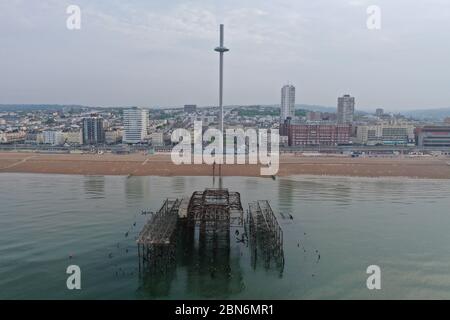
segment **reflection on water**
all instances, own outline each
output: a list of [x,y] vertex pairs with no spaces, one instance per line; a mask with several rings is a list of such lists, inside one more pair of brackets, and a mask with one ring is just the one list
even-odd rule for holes
[[289,212],[293,210],[294,202],[293,204],[294,199],[293,196],[296,182],[292,180],[288,179],[278,179],[278,197],[280,202],[283,203],[283,210],[288,210]]
[[104,198],[105,186],[105,177],[103,176],[86,176],[84,180],[84,190],[87,198],[94,199],[102,199]]
[[141,199],[149,194],[150,187],[151,181],[148,181],[148,179],[143,179],[139,177],[135,177],[131,176],[125,179],[125,192],[127,200],[131,201],[131,202],[135,200]]
[[[142,209],[157,211],[166,197],[182,197],[212,184],[209,177],[116,177],[15,174],[0,175],[0,298],[33,299],[134,299],[157,298],[181,299],[216,298],[244,299],[355,298],[365,299],[394,298],[450,298],[450,231],[450,214],[450,181],[391,178],[304,177],[283,177],[276,180],[251,177],[225,177],[223,183],[231,190],[239,192],[245,210],[250,201],[268,199],[283,229],[285,262],[283,277],[265,268],[252,269],[249,249],[232,237],[229,255],[223,260],[219,259],[212,270],[207,256],[202,256],[196,244],[179,249],[176,267],[161,278],[138,273],[136,236],[148,217],[140,214]],[[66,277],[65,270],[70,263],[79,265],[83,275],[81,292],[65,290]],[[379,265],[383,273],[382,290],[375,292],[366,289],[366,268],[373,263]],[[292,218],[282,219],[279,212],[291,213]]]
[[186,183],[185,185],[186,179],[185,177],[173,177],[172,184],[173,189],[176,194],[181,194],[185,192],[186,188]]
[[306,201],[315,201],[319,202],[330,199],[337,202],[337,205],[347,205],[351,203],[354,192],[359,192],[353,188],[353,186],[341,181],[327,181],[327,178],[322,178],[322,180],[309,180],[299,181],[288,179],[284,182],[280,182],[280,185],[286,185],[286,187],[281,189],[283,194],[288,192],[295,194],[294,201],[299,198],[300,198]]
[[209,298],[228,298],[237,293],[243,290],[243,278],[240,267],[240,249],[234,245],[231,247],[213,251],[212,248],[207,248],[204,246],[198,246],[192,237],[180,229],[178,234],[177,247],[177,255],[176,260],[172,263],[165,266],[163,270],[157,270],[151,269],[147,266],[143,267],[140,272],[140,278],[139,293],[145,297],[150,298],[170,298],[173,291],[174,282],[181,279],[185,284],[187,291],[194,296]]

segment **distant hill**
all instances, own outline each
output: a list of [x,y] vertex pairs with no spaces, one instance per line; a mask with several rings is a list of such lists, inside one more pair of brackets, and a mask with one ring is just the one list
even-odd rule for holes
[[296,109],[300,109],[309,111],[324,112],[336,112],[336,107],[323,106],[319,105],[314,105],[300,104],[296,104],[295,107]]
[[[296,110],[316,111],[321,112],[336,112],[336,107],[332,107],[319,105],[297,104],[296,104],[295,107]],[[261,105],[259,106],[265,107],[276,108],[280,108],[280,104],[274,104],[272,105]],[[242,107],[254,107],[252,106],[239,106]]]
[[0,104],[0,111],[10,111],[14,112],[23,111],[32,111],[41,110],[56,111],[60,111],[66,108],[81,109],[86,108],[85,106],[75,105],[60,105],[38,104]]
[[435,109],[421,109],[417,110],[405,111],[399,112],[402,114],[409,117],[412,117],[419,120],[429,120],[440,121],[446,118],[446,117],[450,117],[450,108],[437,108]]
[[[66,108],[71,108],[74,110],[80,110],[84,109],[87,110],[95,108],[90,106],[76,105],[42,104],[0,104],[0,112],[10,111],[14,112],[43,110],[52,111],[60,111]],[[448,108],[420,109],[405,111],[400,111],[399,113],[407,117],[411,117],[418,120],[441,121],[447,117],[450,117],[450,107]],[[298,112],[310,111],[327,112],[336,112],[336,107],[318,105],[300,104],[296,104],[295,107]],[[369,112],[357,108],[356,112],[359,114],[365,114]],[[279,108],[279,105],[259,105],[265,107]],[[120,107],[105,107],[105,109],[125,108],[129,108],[122,106]],[[233,107],[251,108],[256,106],[235,106]],[[230,108],[234,106],[226,106]]]
[[[446,117],[450,117],[450,108],[434,108],[430,109],[421,109],[404,111],[397,112],[407,117],[411,117],[415,119],[421,120],[440,121],[444,120]],[[331,112],[336,112],[337,108],[336,107],[332,107],[317,105],[296,104],[296,109],[308,110],[308,111]],[[365,110],[358,109],[354,111],[359,114],[364,114],[371,113]]]

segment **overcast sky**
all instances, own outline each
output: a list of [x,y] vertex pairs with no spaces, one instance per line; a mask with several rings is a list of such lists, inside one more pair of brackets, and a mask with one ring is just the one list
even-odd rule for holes
[[[232,50],[225,56],[225,104],[279,104],[281,85],[289,82],[297,87],[297,103],[335,106],[338,95],[348,93],[356,97],[357,108],[369,110],[378,107],[394,110],[439,107],[450,107],[450,0],[225,0],[184,1],[174,0],[0,0],[0,103],[43,103],[80,104],[96,106],[170,106],[188,104],[217,105],[218,55],[213,50],[218,44],[218,24],[225,23],[225,45]],[[71,31],[66,28],[66,9],[71,3],[81,7],[81,30]],[[378,5],[381,9],[381,30],[369,30],[366,25],[367,15],[366,10],[369,5]]]

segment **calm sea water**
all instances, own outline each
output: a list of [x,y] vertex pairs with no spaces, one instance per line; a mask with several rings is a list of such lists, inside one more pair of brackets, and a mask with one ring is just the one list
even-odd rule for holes
[[[194,273],[189,266],[181,265],[163,279],[153,279],[138,272],[137,249],[134,240],[146,218],[140,214],[142,209],[158,210],[164,198],[187,196],[212,184],[209,177],[141,177],[41,175],[25,174],[0,174],[0,299],[184,299],[213,298],[248,299],[379,299],[450,298],[450,181],[379,178],[313,177],[294,177],[277,179],[230,177],[224,178],[224,186],[241,193],[244,208],[252,200],[268,199],[276,212],[290,212],[294,220],[278,217],[284,232],[285,265],[283,274],[262,268],[252,268],[245,248],[231,258],[232,277],[228,278],[213,278],[209,275]],[[66,267],[73,264],[79,265],[82,273],[82,290],[70,292],[66,287]],[[380,265],[382,273],[382,290],[369,291],[366,286],[367,268],[371,264]]]

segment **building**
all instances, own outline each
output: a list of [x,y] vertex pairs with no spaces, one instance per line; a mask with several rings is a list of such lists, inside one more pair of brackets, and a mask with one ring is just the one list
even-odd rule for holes
[[321,112],[309,111],[306,114],[306,120],[309,121],[321,121],[322,119],[322,114]]
[[287,136],[280,136],[279,139],[279,145],[285,147],[289,146],[289,137]]
[[190,117],[190,122],[192,123],[196,121],[201,121],[203,126],[208,126],[211,124],[218,123],[218,118],[219,117],[215,116],[206,115],[208,116],[199,115],[201,116],[193,115],[191,116]]
[[37,132],[36,139],[36,143],[39,144],[44,144],[44,133],[42,132],[38,133]]
[[197,105],[184,105],[184,112],[187,113],[196,113],[197,109]]
[[281,97],[280,118],[280,122],[282,123],[289,118],[294,120],[295,112],[295,87],[292,85],[286,85],[282,87],[281,92]]
[[330,123],[334,124],[337,122],[337,118],[336,113],[323,112],[317,111],[306,111],[305,116],[304,118],[307,123],[313,122],[317,124],[318,123],[326,123],[324,124]]
[[48,131],[43,131],[42,136],[43,134],[43,143],[45,144],[56,145],[60,145],[64,143],[64,136],[62,132],[60,131],[46,130]]
[[337,120],[339,124],[350,124],[352,123],[354,118],[355,102],[355,98],[347,94],[342,97],[339,97],[338,99],[337,116]]
[[414,126],[411,124],[391,124],[383,123],[385,124],[371,125],[366,125],[358,126],[356,132],[356,138],[355,142],[360,144],[367,145],[403,145],[415,143]]
[[6,144],[15,143],[24,142],[26,137],[26,132],[22,131],[10,132],[4,132],[0,131],[0,143],[2,144]]
[[37,143],[37,139],[39,134],[39,131],[33,130],[26,132],[25,141],[25,143],[29,144],[33,144]]
[[107,130],[109,131],[105,131],[105,142],[108,144],[114,144],[119,143],[122,139],[123,134],[121,130]]
[[148,112],[147,110],[134,107],[134,108],[124,110],[124,130],[123,143],[134,144],[143,142],[147,138],[148,116]]
[[76,130],[74,131],[68,131],[63,133],[63,138],[64,136],[65,143],[72,145],[79,145],[83,144],[83,135],[81,130]]
[[446,117],[444,120],[444,123],[450,125],[450,117]]
[[324,112],[321,115],[321,120],[324,121],[336,122],[337,120],[337,115],[336,113]]
[[450,126],[425,126],[420,128],[417,128],[416,132],[417,136],[417,143],[419,147],[433,147],[437,148],[441,147],[450,148]]
[[343,144],[349,144],[351,136],[351,125],[321,124],[290,124],[285,124],[288,138],[289,146],[293,147],[300,146],[306,146],[310,145],[317,146],[321,145],[332,146]]
[[103,119],[99,117],[88,117],[83,119],[83,130],[82,128],[83,136],[83,144],[93,145],[96,144],[101,144],[105,142],[105,134],[103,124]]
[[152,143],[153,146],[163,146],[164,144],[164,133],[162,132],[152,132],[150,136]]

